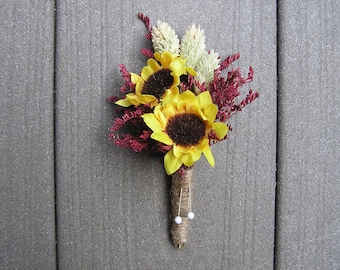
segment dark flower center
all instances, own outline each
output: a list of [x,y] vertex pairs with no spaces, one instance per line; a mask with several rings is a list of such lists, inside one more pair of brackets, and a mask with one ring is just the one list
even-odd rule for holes
[[166,132],[175,144],[183,146],[197,145],[200,141],[205,135],[205,131],[206,127],[203,120],[198,116],[194,114],[188,113],[176,115],[168,121],[166,128]]
[[167,69],[160,69],[160,70],[151,75],[145,82],[143,87],[142,90],[142,94],[148,94],[153,95],[158,99],[160,99],[167,89],[169,89],[172,85],[174,81],[174,79],[172,75],[171,74],[171,70]]

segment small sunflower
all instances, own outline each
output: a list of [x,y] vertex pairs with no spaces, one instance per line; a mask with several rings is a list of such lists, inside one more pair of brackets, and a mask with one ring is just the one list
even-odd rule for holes
[[159,100],[165,97],[170,92],[178,91],[177,85],[178,86],[180,82],[180,76],[188,73],[195,76],[196,72],[191,68],[185,66],[186,61],[182,56],[174,55],[168,52],[164,52],[161,54],[157,52],[154,55],[155,59],[151,58],[147,60],[147,65],[142,69],[141,76],[131,72],[131,80],[135,85],[135,93],[128,93],[125,98],[116,102],[119,106],[127,107],[131,105],[150,104],[152,108],[157,105]]
[[150,137],[167,145],[173,146],[171,150],[167,152],[164,158],[164,164],[166,172],[169,175],[174,173],[183,164],[187,166],[192,166],[200,157],[202,152],[211,166],[214,167],[214,158],[211,151],[208,136],[212,129],[220,140],[227,134],[228,130],[227,125],[221,122],[215,122],[216,116],[218,110],[217,106],[213,103],[209,91],[202,92],[197,96],[189,90],[179,94],[178,89],[172,96],[163,100],[161,104],[157,105],[154,109],[153,113],[149,113],[142,115],[145,123],[153,132]]

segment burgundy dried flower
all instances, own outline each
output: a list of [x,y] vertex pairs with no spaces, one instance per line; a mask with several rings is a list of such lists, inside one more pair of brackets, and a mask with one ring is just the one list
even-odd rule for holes
[[[240,53],[229,56],[224,60],[220,64],[213,72],[213,79],[208,82],[201,82],[194,76],[185,74],[180,77],[180,81],[179,88],[181,92],[190,90],[197,94],[206,91],[210,92],[213,103],[217,105],[218,109],[216,120],[222,122],[226,122],[233,115],[255,100],[260,94],[249,89],[248,94],[237,104],[235,100],[240,94],[239,88],[245,84],[252,81],[254,72],[251,66],[249,70],[247,77],[243,77],[239,68],[235,69],[233,68],[223,76],[224,71],[233,63],[240,58]],[[138,106],[120,107],[115,109],[116,117],[110,130],[110,139],[114,141],[114,144],[124,148],[129,148],[136,152],[158,153],[165,154],[171,147],[150,138],[152,132],[144,122],[141,116],[146,113],[150,113],[153,109],[145,103]],[[135,86],[131,79],[131,74],[123,64],[119,65],[124,82],[119,91],[125,94],[135,91]],[[137,16],[145,25],[147,29],[146,38],[152,40],[152,29],[150,25],[150,19],[141,13]],[[212,130],[208,136],[211,144],[227,139],[227,135],[220,140]],[[143,48],[140,53],[148,58],[154,58],[154,48],[150,49]],[[192,35],[202,35],[203,31],[192,26],[190,31],[198,31]],[[114,103],[121,99],[116,96],[108,97],[109,101]],[[166,31],[172,31],[167,24]],[[204,37],[201,37],[201,42],[204,42]],[[213,61],[219,60],[219,56],[214,60]],[[230,132],[232,127],[228,125]],[[212,54],[217,55],[213,50]],[[210,50],[206,53],[210,54]]]

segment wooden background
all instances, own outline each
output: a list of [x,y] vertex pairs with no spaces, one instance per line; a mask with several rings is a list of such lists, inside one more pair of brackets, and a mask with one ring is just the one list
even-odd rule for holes
[[[2,0],[0,4],[1,19],[0,122],[0,269],[339,269],[340,261],[340,140],[339,77],[340,55],[340,4],[338,0],[324,1],[217,0],[213,1],[128,1],[104,0],[94,1]],[[130,71],[137,72],[145,65],[145,57],[140,55],[139,49],[150,44],[144,39],[145,27],[137,17],[138,11],[148,15],[154,25],[157,20],[168,21],[180,37],[193,21],[205,29],[207,48],[219,52],[222,58],[239,51],[242,57],[232,67],[239,67],[245,75],[250,64],[255,70],[254,82],[242,88],[244,95],[250,88],[260,91],[260,98],[232,119],[233,130],[229,140],[213,147],[216,163],[214,170],[201,158],[195,170],[194,210],[197,218],[191,223],[189,243],[182,252],[173,248],[169,235],[169,181],[161,164],[157,160],[114,147],[108,139],[108,131],[113,118],[113,107],[105,98],[118,92],[121,82],[118,65],[123,62]]]

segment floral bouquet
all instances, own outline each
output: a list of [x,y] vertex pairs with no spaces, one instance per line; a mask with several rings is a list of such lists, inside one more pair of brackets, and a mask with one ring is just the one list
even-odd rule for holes
[[183,248],[188,239],[188,232],[189,220],[195,218],[192,209],[192,190],[194,165],[203,154],[210,165],[214,168],[214,158],[210,146],[227,138],[228,131],[232,130],[231,126],[226,123],[230,117],[241,110],[258,97],[258,92],[249,91],[245,98],[238,103],[234,100],[240,95],[239,87],[253,80],[253,70],[250,66],[247,77],[242,77],[240,69],[232,69],[223,76],[223,71],[239,58],[241,54],[233,54],[220,63],[220,57],[213,50],[207,51],[205,41],[204,31],[192,24],[180,40],[168,23],[159,20],[155,26],[151,28],[149,18],[139,12],[138,17],[143,21],[148,31],[145,37],[152,41],[152,49],[141,49],[141,53],[148,58],[146,66],[138,73],[130,73],[124,65],[120,64],[120,70],[125,81],[120,90],[124,93],[123,97],[112,96],[107,99],[118,105],[115,111],[116,117],[110,130],[110,139],[118,146],[131,149],[136,152],[157,153],[164,156],[164,165],[166,173],[172,176],[171,198],[172,212],[172,227],[171,232],[173,244],[179,248]]

